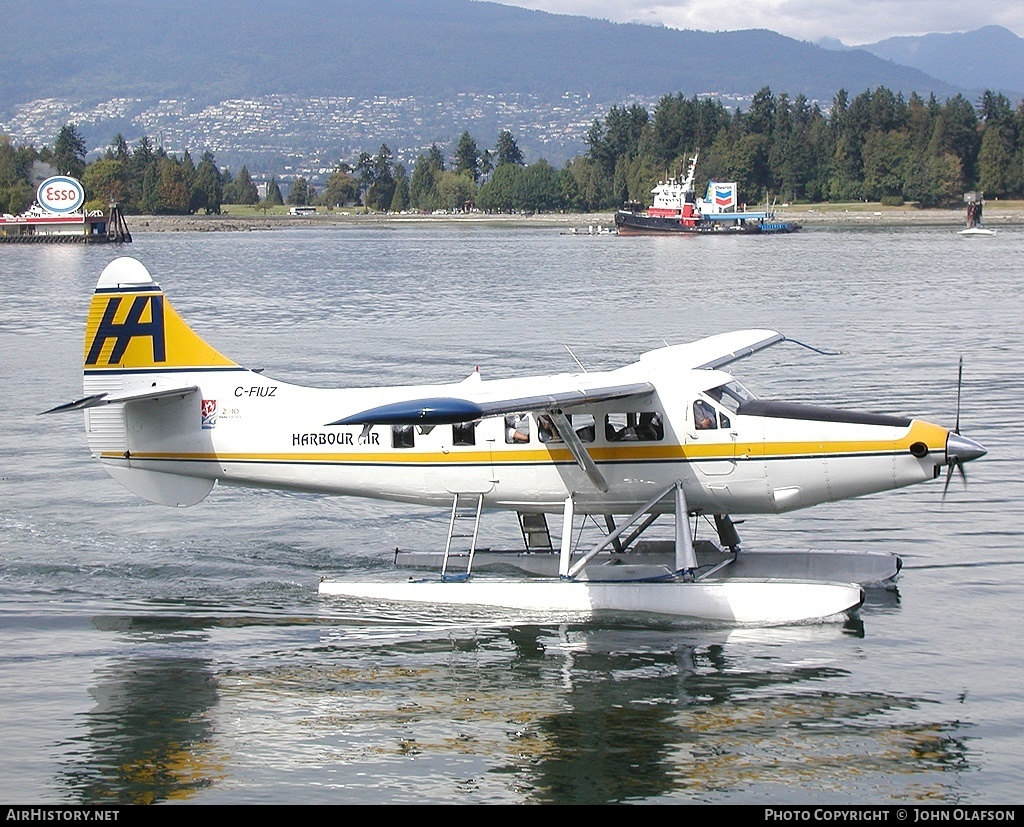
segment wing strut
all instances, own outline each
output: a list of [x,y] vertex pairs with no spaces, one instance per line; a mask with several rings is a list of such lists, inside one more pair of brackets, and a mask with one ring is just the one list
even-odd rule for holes
[[601,492],[608,492],[608,484],[600,470],[577,435],[568,419],[561,410],[556,409],[545,411],[551,418],[559,435],[571,452],[582,470],[586,473],[588,477]]

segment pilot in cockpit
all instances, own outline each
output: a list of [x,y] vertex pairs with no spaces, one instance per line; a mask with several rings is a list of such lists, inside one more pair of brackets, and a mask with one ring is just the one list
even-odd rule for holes
[[716,414],[714,408],[708,403],[699,399],[694,402],[694,421],[696,429],[701,430],[708,430],[716,428]]

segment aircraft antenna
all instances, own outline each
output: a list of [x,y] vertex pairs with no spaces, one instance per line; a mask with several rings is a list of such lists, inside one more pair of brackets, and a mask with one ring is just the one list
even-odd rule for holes
[[818,348],[807,344],[789,337],[785,337],[785,341],[793,343],[820,354],[825,355],[834,356],[841,355],[841,351],[830,351]]
[[582,363],[576,356],[568,345],[564,344],[563,345],[569,354],[581,370],[582,372],[587,373],[587,369]]

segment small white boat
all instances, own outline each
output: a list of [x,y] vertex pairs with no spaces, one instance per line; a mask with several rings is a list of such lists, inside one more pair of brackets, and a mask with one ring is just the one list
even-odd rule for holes
[[993,236],[996,234],[995,230],[990,229],[977,226],[969,227],[959,231],[959,235],[972,236]]

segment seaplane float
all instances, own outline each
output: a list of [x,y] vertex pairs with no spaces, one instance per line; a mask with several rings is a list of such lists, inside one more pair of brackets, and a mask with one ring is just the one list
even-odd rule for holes
[[[679,616],[713,623],[773,625],[843,619],[862,605],[866,587],[895,580],[901,565],[898,555],[874,552],[742,550],[734,517],[780,513],[942,478],[987,451],[956,430],[916,419],[760,399],[722,368],[770,346],[793,341],[772,330],[740,330],[642,353],[637,361],[614,370],[484,380],[478,370],[450,384],[338,389],[300,387],[243,367],[212,347],[186,324],[141,262],[122,256],[106,266],[99,278],[87,317],[84,348],[84,396],[45,413],[83,411],[90,452],[114,479],[135,494],[166,506],[191,506],[203,500],[217,483],[378,499],[438,507],[450,515],[444,550],[408,552],[391,577],[320,579],[321,596],[484,607],[561,614],[620,612]],[[481,514],[500,510],[517,513],[524,541],[520,549],[497,552],[479,545]],[[586,543],[580,541],[584,521],[592,528]],[[657,520],[665,537],[651,540]],[[708,540],[696,535],[700,526],[708,526]]]

